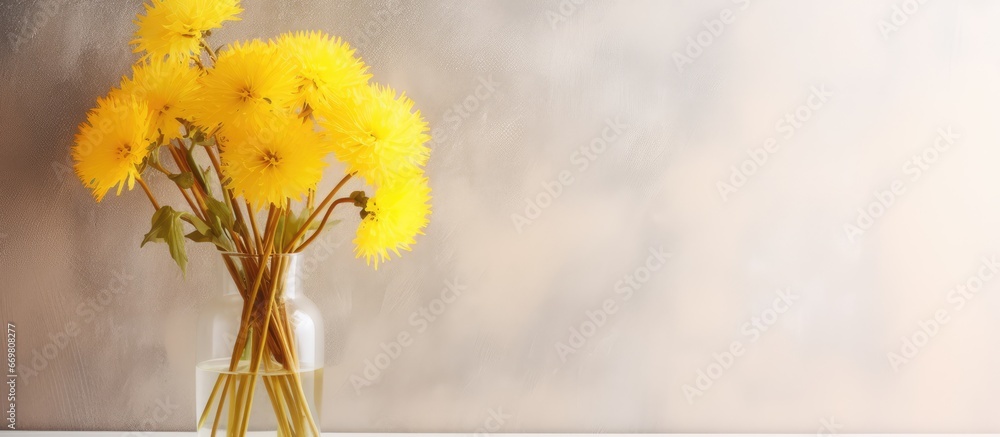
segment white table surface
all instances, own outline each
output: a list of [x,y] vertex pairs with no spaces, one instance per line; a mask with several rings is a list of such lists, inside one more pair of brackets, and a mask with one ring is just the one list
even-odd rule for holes
[[[799,437],[857,436],[862,437],[887,437],[891,436],[934,437],[966,436],[970,434],[825,434],[821,433],[815,434],[578,434],[568,434],[494,433],[499,436],[508,437],[624,437],[714,437],[730,437],[747,435],[764,436]],[[51,437],[69,436],[76,437],[193,437],[199,435],[194,432],[140,432],[104,431],[8,431],[2,436]],[[490,434],[456,433],[344,433],[324,432],[322,436],[351,437],[447,437],[462,436],[489,437]],[[267,433],[257,433],[249,432],[247,436],[263,436],[274,435]]]

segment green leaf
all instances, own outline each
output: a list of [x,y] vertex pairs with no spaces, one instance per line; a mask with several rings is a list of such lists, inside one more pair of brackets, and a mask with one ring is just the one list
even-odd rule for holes
[[233,251],[233,244],[226,234],[226,229],[232,229],[234,225],[234,217],[229,205],[212,197],[206,197],[205,201],[208,208],[208,224],[198,220],[202,225],[196,233],[187,234],[187,237],[193,241],[200,242],[213,242],[220,250],[227,251]]
[[206,223],[196,216],[189,213],[183,213],[183,219],[194,226],[195,230],[184,236],[197,243],[211,242],[218,248],[223,251],[231,252],[233,249],[231,241],[227,238],[225,233],[219,225],[217,217],[212,219],[212,224]]
[[181,173],[168,175],[168,178],[175,182],[180,188],[185,189],[190,189],[193,185],[195,181],[194,176],[191,172],[186,171]]
[[204,169],[199,166],[193,154],[194,147],[183,147],[184,156],[188,164],[188,167],[194,170],[193,176],[200,186],[204,189],[207,194],[211,196],[212,194],[211,186],[207,183],[208,179],[206,172],[208,168]]
[[219,250],[227,252],[232,252],[233,250],[232,246],[228,239],[218,236],[213,230],[203,231],[196,230],[185,235],[185,238],[197,243],[213,243]]
[[160,156],[159,151],[160,143],[152,140],[147,148],[147,154],[143,162],[147,164],[160,164]]
[[185,235],[185,237],[195,242],[199,243],[212,242],[214,243],[215,238],[214,235],[207,235],[199,231],[195,230]]
[[167,233],[174,220],[179,219],[182,213],[175,211],[170,206],[163,206],[153,214],[151,221],[151,229],[145,235],[140,247],[143,247],[146,243],[153,242],[164,242]]
[[186,273],[187,256],[184,244],[184,236],[182,220],[186,213],[173,210],[170,206],[162,206],[153,215],[151,221],[151,230],[145,235],[140,247],[150,242],[163,242],[167,244],[169,249],[170,255],[181,269],[182,273]]
[[[290,216],[286,224],[284,215],[279,218],[279,226],[278,241],[282,246],[288,244],[301,228],[312,212],[312,210],[304,207],[297,215],[293,212]],[[312,221],[309,226],[308,230],[317,230],[322,219],[318,216],[317,219]],[[326,229],[335,225],[341,220],[329,220],[326,225]]]
[[218,219],[222,227],[231,229],[234,225],[234,217],[233,212],[228,204],[212,197],[207,197],[205,201],[208,208],[209,216],[215,219]]
[[198,232],[204,233],[208,234],[211,230],[211,227],[202,220],[196,216],[190,213],[182,212],[182,219],[188,222],[194,226]]

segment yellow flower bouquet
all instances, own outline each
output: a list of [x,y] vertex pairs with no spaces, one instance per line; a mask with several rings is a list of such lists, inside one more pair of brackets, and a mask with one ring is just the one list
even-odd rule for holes
[[[296,282],[295,259],[330,223],[331,214],[338,205],[358,207],[361,218],[354,240],[356,255],[375,267],[409,249],[428,222],[430,191],[423,169],[429,157],[427,125],[408,98],[385,86],[371,84],[367,67],[346,42],[319,32],[288,33],[266,41],[237,42],[213,50],[206,39],[225,22],[239,19],[239,0],[151,0],[137,19],[133,50],[140,55],[130,74],[97,103],[80,125],[72,151],[75,172],[99,203],[112,188],[118,195],[138,184],[154,208],[150,229],[141,243],[164,243],[182,272],[187,264],[186,241],[211,244],[220,252],[240,305],[223,362],[199,403],[198,430],[205,435],[244,436],[261,409],[254,409],[254,399],[264,399],[274,433],[290,436],[319,435],[317,412],[321,387],[307,387],[306,375],[321,368],[322,352],[302,349],[310,340],[300,335],[291,298]],[[181,206],[162,205],[146,180],[163,175],[180,192]],[[345,174],[325,196],[317,191],[330,155],[345,165]],[[340,191],[351,178],[358,178],[374,190],[371,196],[362,189],[343,196]]]

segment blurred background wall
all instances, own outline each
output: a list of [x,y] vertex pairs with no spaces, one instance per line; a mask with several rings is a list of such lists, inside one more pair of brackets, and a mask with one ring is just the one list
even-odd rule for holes
[[[244,0],[245,14],[212,37],[214,44],[316,28],[347,38],[370,65],[375,81],[391,84],[411,96],[435,131],[429,174],[435,197],[433,221],[412,252],[375,273],[351,255],[353,215],[309,251],[308,294],[325,311],[327,343],[323,429],[340,431],[819,432],[996,432],[1000,382],[1000,295],[995,258],[1000,250],[1000,124],[997,119],[1000,96],[1000,4],[988,1],[842,0],[586,1],[280,1]],[[194,428],[194,323],[199,305],[221,292],[212,252],[192,247],[188,277],[184,280],[162,245],[138,248],[151,212],[139,191],[95,204],[69,170],[69,145],[88,107],[125,73],[135,58],[127,47],[139,1],[14,0],[0,5],[0,320],[16,323],[21,371],[18,418],[22,429],[184,430]],[[367,368],[402,331],[415,340],[378,373]],[[444,308],[434,301],[448,288],[462,293]]]

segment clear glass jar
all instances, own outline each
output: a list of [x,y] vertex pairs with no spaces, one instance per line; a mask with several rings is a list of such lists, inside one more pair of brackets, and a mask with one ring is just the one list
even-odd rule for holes
[[196,400],[199,435],[245,436],[248,431],[265,431],[278,436],[319,436],[323,380],[324,334],[322,317],[316,305],[301,292],[302,254],[277,254],[267,257],[238,253],[222,253],[222,265],[227,279],[221,295],[204,308],[199,317],[197,332]]

